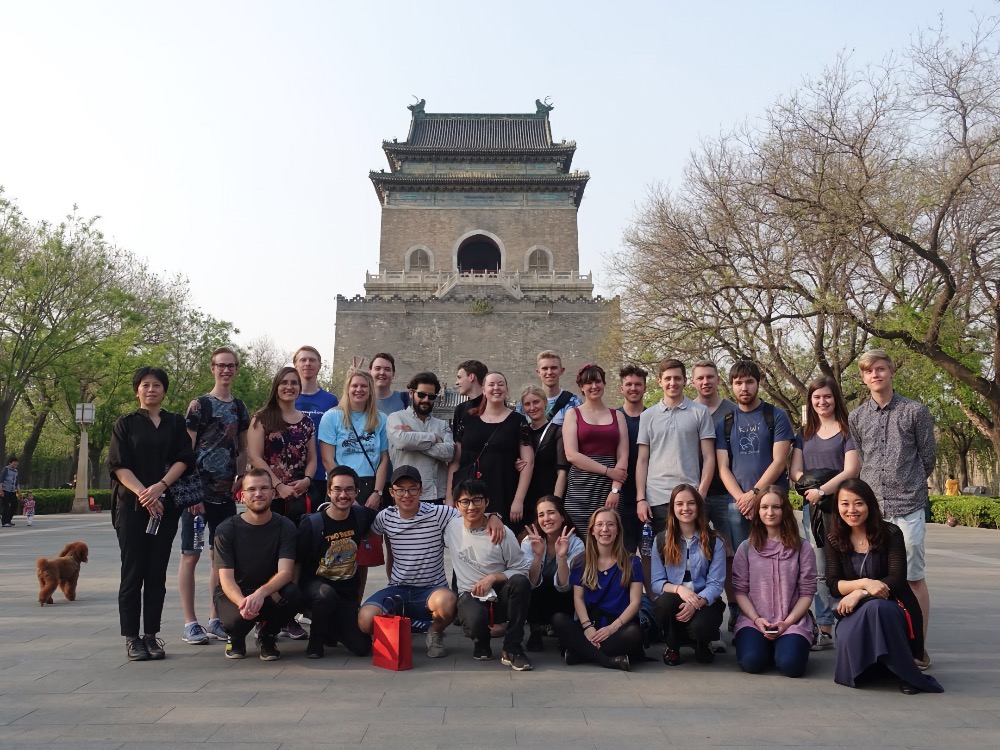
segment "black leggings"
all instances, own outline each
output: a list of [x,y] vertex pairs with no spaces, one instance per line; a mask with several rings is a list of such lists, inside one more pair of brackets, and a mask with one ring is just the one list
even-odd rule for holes
[[358,608],[357,597],[346,599],[338,595],[334,587],[319,578],[314,578],[304,585],[305,607],[311,611],[312,625],[310,629],[310,641],[321,643],[327,637],[335,638],[353,653],[359,656],[365,656],[371,653],[372,643],[371,636],[363,633],[358,626]]
[[557,591],[550,576],[537,587],[532,589],[527,617],[528,624],[534,625],[549,625],[556,613],[572,614],[574,610],[572,589],[565,592]]
[[712,604],[703,607],[695,612],[689,621],[683,623],[675,618],[683,602],[682,598],[676,593],[663,593],[654,602],[654,617],[665,635],[667,647],[676,650],[689,641],[705,644],[720,638],[719,630],[725,611],[725,605],[720,597]]
[[641,628],[635,620],[631,621],[601,643],[601,648],[594,646],[586,636],[579,622],[571,615],[559,612],[552,615],[552,625],[559,639],[560,647],[579,660],[593,662],[607,668],[614,668],[613,657],[626,655],[631,656],[643,653]]

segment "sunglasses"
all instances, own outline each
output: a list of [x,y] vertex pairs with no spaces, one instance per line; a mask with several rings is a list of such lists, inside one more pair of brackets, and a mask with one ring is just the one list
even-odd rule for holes
[[438,397],[438,394],[431,393],[413,392],[414,398],[419,399],[426,399],[432,401],[436,401]]

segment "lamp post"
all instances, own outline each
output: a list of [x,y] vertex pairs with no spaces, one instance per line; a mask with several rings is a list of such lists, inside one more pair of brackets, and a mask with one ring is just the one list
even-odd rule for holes
[[75,494],[72,509],[72,513],[87,513],[89,509],[88,489],[89,471],[88,439],[87,426],[95,422],[95,405],[91,403],[77,403],[75,411],[75,421],[81,428]]

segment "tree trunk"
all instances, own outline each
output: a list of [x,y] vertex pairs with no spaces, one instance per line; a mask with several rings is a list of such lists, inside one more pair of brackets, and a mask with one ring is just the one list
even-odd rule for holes
[[26,486],[34,486],[32,475],[32,462],[34,450],[36,449],[46,422],[48,416],[50,412],[47,410],[42,411],[35,417],[30,434],[26,440],[22,451],[19,457],[20,469],[23,474],[23,479],[22,484]]

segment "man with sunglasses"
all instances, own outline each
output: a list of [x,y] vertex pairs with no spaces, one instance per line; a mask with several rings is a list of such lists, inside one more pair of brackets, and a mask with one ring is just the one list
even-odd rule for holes
[[446,421],[431,415],[442,384],[434,373],[425,371],[415,375],[408,384],[410,403],[408,408],[390,414],[387,419],[387,428],[391,466],[409,465],[417,469],[421,475],[422,487],[421,502],[440,505],[444,503],[447,483],[447,467],[454,454],[454,441],[452,432]]

